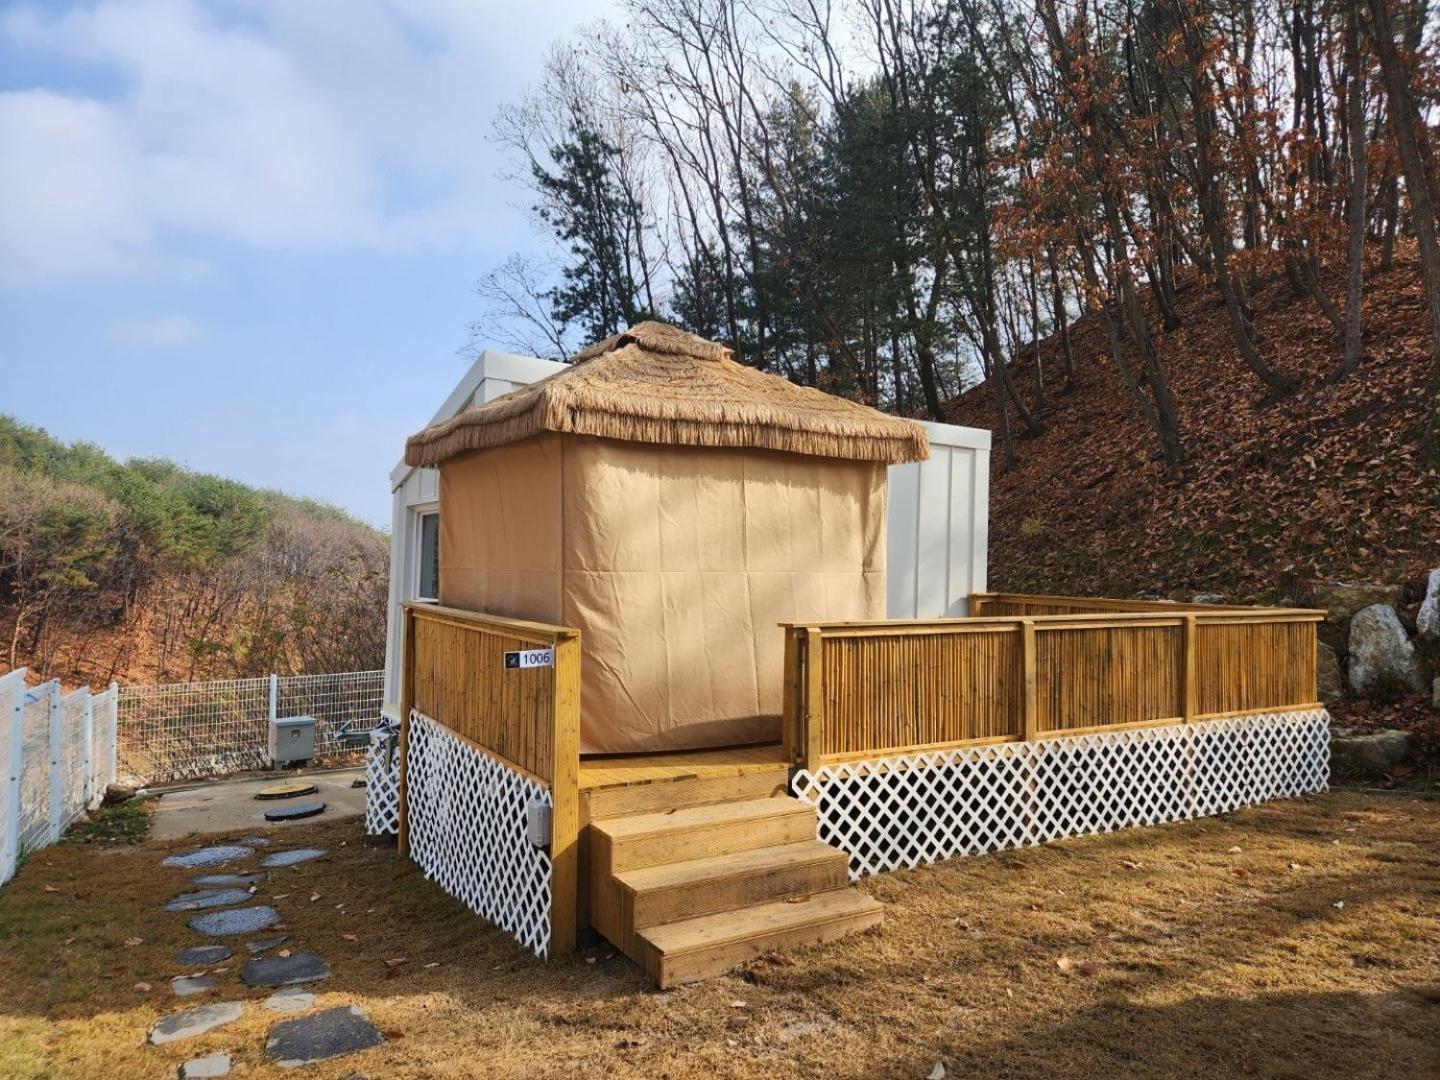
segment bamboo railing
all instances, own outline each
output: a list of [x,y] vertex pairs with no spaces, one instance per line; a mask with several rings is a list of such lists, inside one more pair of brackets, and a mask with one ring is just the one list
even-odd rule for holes
[[[1324,612],[1298,609],[1224,608],[1205,606],[1147,605],[1143,612],[1107,609],[1102,613],[984,616],[959,619],[785,625],[785,673],[782,736],[788,760],[807,768],[870,757],[1178,723],[1261,712],[1316,707],[1316,628]],[[1089,602],[1036,597],[1021,599],[1036,606]]]
[[969,614],[973,617],[1022,616],[1030,617],[1051,615],[1162,612],[1174,613],[1188,611],[1208,612],[1227,611],[1253,612],[1261,609],[1250,606],[1220,605],[1163,601],[1155,601],[1017,593],[972,593],[969,598]]
[[[572,952],[576,938],[579,821],[580,637],[577,630],[420,603],[404,604],[404,654],[400,748],[398,843],[402,854],[408,854],[407,775],[410,715],[412,708],[441,724],[469,745],[548,788],[552,798],[550,955]],[[505,668],[504,653],[535,649],[554,649],[552,667]]]

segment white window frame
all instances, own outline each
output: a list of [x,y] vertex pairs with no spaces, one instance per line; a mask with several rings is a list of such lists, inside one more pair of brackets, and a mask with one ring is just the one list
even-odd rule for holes
[[[411,574],[411,588],[413,599],[419,602],[439,604],[439,596],[427,596],[422,593],[424,518],[433,515],[437,520],[436,528],[439,529],[439,504],[426,504],[412,507],[412,538],[413,566]],[[439,575],[439,566],[436,570],[437,584]]]

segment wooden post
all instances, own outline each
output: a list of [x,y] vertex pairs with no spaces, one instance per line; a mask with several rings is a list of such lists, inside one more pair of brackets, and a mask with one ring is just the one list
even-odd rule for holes
[[812,772],[819,767],[823,749],[823,727],[825,707],[825,698],[822,632],[818,627],[808,627],[804,629],[805,641],[805,668],[804,744],[802,749],[801,762],[805,769]]
[[796,726],[798,721],[797,699],[798,667],[798,644],[795,629],[787,626],[782,628],[784,635],[782,698],[782,756],[787,763],[796,764],[798,751]]
[[1035,625],[1033,619],[1020,619],[1023,699],[1023,739],[1028,742],[1034,740],[1038,733],[1038,690],[1037,686]]
[[1198,644],[1198,628],[1196,615],[1186,613],[1183,617],[1182,638],[1182,667],[1181,671],[1182,697],[1182,707],[1181,714],[1184,722],[1189,723],[1193,721],[1198,712],[1197,656]]
[[580,693],[581,645],[579,633],[556,638],[554,648],[554,730],[552,794],[551,871],[551,925],[549,956],[560,956],[572,952],[576,944],[578,915],[579,819]]
[[415,682],[414,676],[415,654],[415,613],[407,607],[403,609],[401,713],[398,754],[398,799],[397,850],[402,857],[409,857],[408,817],[408,754],[410,727],[410,715],[414,704]]

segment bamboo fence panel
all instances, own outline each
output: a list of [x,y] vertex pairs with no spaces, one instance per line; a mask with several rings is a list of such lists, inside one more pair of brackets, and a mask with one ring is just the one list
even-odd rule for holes
[[975,593],[969,597],[969,614],[974,617],[1025,616],[1029,617],[1059,615],[1156,612],[1165,613],[1235,611],[1256,611],[1253,607],[1137,600],[1010,593]]
[[[561,955],[574,949],[578,914],[580,669],[580,638],[577,630],[425,604],[405,604],[405,637],[399,781],[400,803],[398,838],[401,854],[409,852],[407,823],[409,726],[411,709],[420,712],[511,769],[548,787],[551,794],[551,912],[550,955]],[[553,667],[506,668],[504,653],[533,649],[554,649]]]
[[[1316,625],[1324,613],[1305,610],[1157,604],[1145,609],[1016,616],[984,615],[963,619],[786,625],[783,737],[788,759],[812,769],[823,764],[892,754],[1164,724],[1210,717],[1316,707]],[[1028,607],[1044,607],[1044,598],[1026,598]],[[1079,606],[1069,598],[1061,598],[1056,606]]]
[[1316,703],[1317,659],[1316,620],[1304,616],[1261,621],[1250,619],[1207,619],[1199,621],[1197,656],[1198,713],[1205,716],[1255,712]]
[[1183,715],[1183,623],[1178,620],[1083,627],[1048,626],[1036,619],[1037,733],[1044,734],[1130,723],[1172,721]]

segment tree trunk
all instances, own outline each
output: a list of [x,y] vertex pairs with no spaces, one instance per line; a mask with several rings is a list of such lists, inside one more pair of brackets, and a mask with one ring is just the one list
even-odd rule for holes
[[1367,198],[1366,119],[1364,113],[1365,80],[1360,45],[1360,27],[1357,9],[1352,5],[1347,24],[1347,65],[1350,70],[1347,105],[1348,139],[1351,162],[1351,173],[1348,214],[1349,224],[1345,332],[1342,361],[1331,377],[1338,382],[1353,373],[1360,361],[1362,349],[1362,299],[1365,233],[1367,220]]
[[1413,52],[1402,58],[1396,46],[1388,0],[1367,0],[1372,22],[1372,34],[1389,98],[1391,123],[1398,147],[1414,224],[1432,332],[1432,358],[1440,366],[1440,241],[1437,237],[1435,211],[1420,141],[1424,121],[1411,91]]

